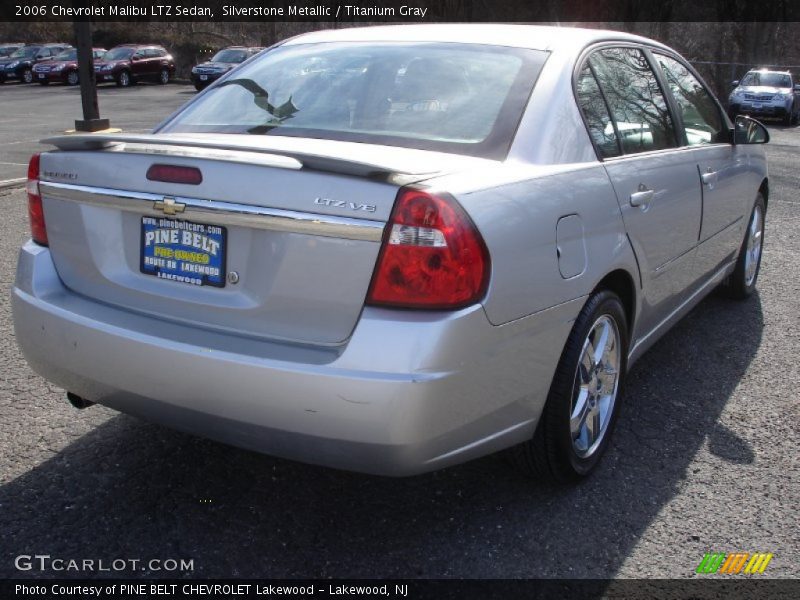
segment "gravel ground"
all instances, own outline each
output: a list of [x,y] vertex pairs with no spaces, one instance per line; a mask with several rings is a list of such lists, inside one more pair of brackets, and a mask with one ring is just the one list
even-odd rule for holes
[[[712,295],[687,316],[631,370],[624,410],[611,449],[595,475],[578,487],[566,488],[528,482],[496,455],[439,472],[406,479],[389,479],[339,472],[266,457],[172,431],[97,406],[80,412],[66,403],[64,391],[46,383],[28,368],[13,339],[8,293],[0,294],[0,536],[0,577],[59,575],[51,571],[19,573],[13,563],[15,555],[40,553],[63,558],[155,558],[194,559],[194,571],[176,575],[191,577],[593,577],[691,577],[704,552],[774,552],[767,574],[773,577],[798,577],[800,549],[798,437],[797,358],[800,347],[800,242],[799,155],[800,129],[774,128],[770,146],[771,187],[760,293],[740,304]],[[12,285],[16,250],[28,235],[23,192],[0,193],[5,212],[0,228],[0,276],[5,291]],[[165,573],[143,570],[122,575],[159,576]]]

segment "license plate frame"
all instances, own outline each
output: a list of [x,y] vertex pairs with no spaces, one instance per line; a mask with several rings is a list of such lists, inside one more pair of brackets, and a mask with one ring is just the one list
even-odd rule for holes
[[200,76],[199,74],[199,79],[202,81],[207,81],[208,79],[208,75],[201,74]]
[[[201,287],[225,288],[227,272],[226,266],[228,248],[227,239],[227,228],[223,226],[167,217],[141,216],[140,221],[139,256],[140,272],[163,280]],[[208,257],[206,263],[202,257]]]

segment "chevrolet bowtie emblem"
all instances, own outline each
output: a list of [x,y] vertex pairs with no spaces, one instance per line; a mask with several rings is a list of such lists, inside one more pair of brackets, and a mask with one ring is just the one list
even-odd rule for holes
[[174,198],[168,197],[164,197],[162,201],[156,201],[153,206],[153,209],[163,211],[167,215],[173,215],[184,212],[186,205],[181,203],[176,202]]

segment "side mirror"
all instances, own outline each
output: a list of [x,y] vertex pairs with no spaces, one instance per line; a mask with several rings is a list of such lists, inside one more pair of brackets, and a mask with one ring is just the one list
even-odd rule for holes
[[738,115],[735,120],[734,137],[734,143],[738,145],[742,144],[761,144],[768,143],[770,138],[767,128],[763,124],[756,120],[744,115]]
[[739,80],[735,80],[731,82],[731,86],[734,87],[738,86],[740,82]]

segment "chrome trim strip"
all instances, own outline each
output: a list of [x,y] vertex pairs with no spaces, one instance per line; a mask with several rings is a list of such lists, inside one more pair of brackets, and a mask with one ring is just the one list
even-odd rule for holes
[[113,207],[120,210],[158,217],[170,216],[177,219],[196,220],[218,225],[235,226],[362,241],[381,242],[385,223],[377,221],[261,207],[243,204],[167,195],[178,203],[186,205],[185,210],[177,215],[166,215],[154,208],[154,203],[164,201],[165,195],[120,190],[54,182],[40,181],[39,185],[42,196],[55,199],[102,207]]

